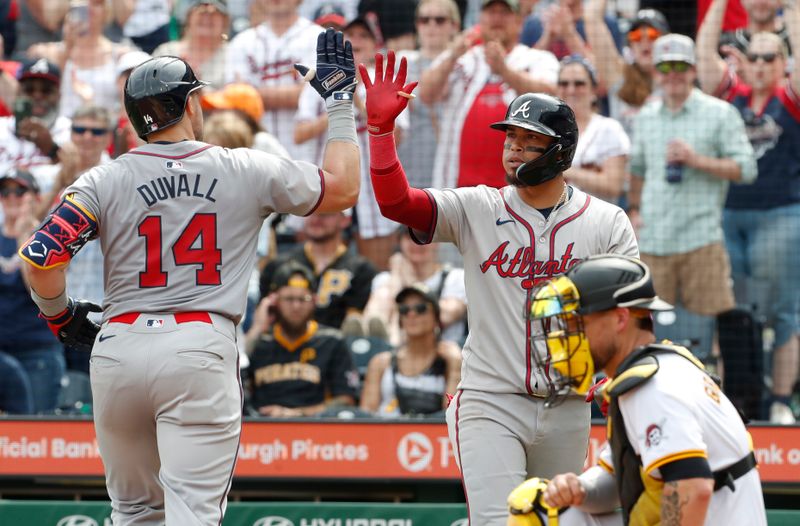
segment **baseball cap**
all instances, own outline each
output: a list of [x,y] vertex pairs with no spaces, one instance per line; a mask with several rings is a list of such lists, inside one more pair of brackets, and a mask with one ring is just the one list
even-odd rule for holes
[[23,62],[19,74],[18,80],[22,81],[27,79],[38,78],[48,80],[58,85],[61,79],[61,73],[59,67],[53,63],[43,58],[41,59]]
[[39,193],[39,186],[32,174],[28,171],[12,167],[6,171],[0,178],[0,186],[6,181],[13,181],[35,193]]
[[482,0],[481,9],[486,7],[493,3],[497,2],[506,4],[513,12],[518,13],[520,9],[519,8],[519,0]]
[[256,88],[249,84],[243,83],[233,83],[226,86],[220,91],[205,93],[201,95],[201,106],[206,109],[240,110],[252,118],[255,122],[259,122],[264,112],[263,100]]
[[315,11],[313,19],[316,24],[325,27],[343,28],[347,23],[346,18],[343,11],[336,4],[323,4]]
[[116,74],[119,76],[152,58],[150,54],[137,50],[130,51],[122,55],[116,65]]
[[410,295],[418,295],[423,298],[425,302],[431,304],[437,320],[439,319],[440,313],[438,298],[432,290],[423,283],[415,283],[401,289],[395,297],[395,303],[399,305]]
[[[357,17],[349,21],[346,25],[342,30],[344,33],[354,26],[359,25],[365,27],[376,42],[380,41],[379,29],[376,24],[368,20],[366,16],[357,16]],[[377,17],[375,17],[375,21],[377,21]]]
[[643,9],[638,11],[635,17],[631,22],[630,31],[632,31],[642,26],[649,26],[655,29],[663,35],[670,33],[669,25],[664,15],[660,11],[653,9]]
[[290,260],[280,265],[276,271],[270,284],[270,292],[274,292],[284,287],[288,286],[304,288],[313,291],[314,276],[310,269],[306,266],[296,261]]
[[608,254],[590,257],[569,269],[565,275],[576,286],[579,297],[579,314],[583,315],[619,307],[634,308],[655,311],[673,310],[673,306],[657,296],[652,279],[649,267],[638,259],[626,256]]
[[653,63],[656,65],[663,62],[683,62],[693,65],[696,63],[694,42],[690,37],[679,34],[668,34],[658,38],[654,43],[653,52]]

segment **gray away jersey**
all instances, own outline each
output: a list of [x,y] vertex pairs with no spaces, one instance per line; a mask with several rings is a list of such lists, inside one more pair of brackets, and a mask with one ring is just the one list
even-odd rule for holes
[[257,236],[264,218],[273,212],[307,215],[321,202],[324,187],[320,169],[309,163],[289,160],[254,150],[240,149],[231,150],[194,141],[169,144],[149,144],[136,149],[112,162],[89,170],[65,191],[97,219],[101,245],[104,256],[104,320],[127,312],[171,312],[208,311],[218,313],[238,321],[244,309],[247,285],[255,262]]
[[437,204],[436,226],[431,241],[455,243],[463,257],[468,309],[469,335],[464,347],[460,388],[503,393],[524,393],[545,395],[547,391],[541,371],[535,369],[530,340],[534,327],[526,318],[532,287],[542,281],[564,273],[571,267],[591,255],[614,253],[638,257],[638,248],[633,229],[625,213],[618,207],[574,189],[571,198],[561,207],[552,212],[547,220],[540,212],[523,201],[514,187],[508,186],[501,189],[479,186],[449,190],[427,189]]

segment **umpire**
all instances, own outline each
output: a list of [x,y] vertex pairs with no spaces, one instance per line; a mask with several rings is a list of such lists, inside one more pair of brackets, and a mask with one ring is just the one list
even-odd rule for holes
[[734,524],[767,525],[761,487],[749,436],[742,419],[716,383],[687,349],[667,342],[655,343],[651,313],[673,307],[656,296],[648,267],[636,259],[615,255],[590,257],[560,277],[537,288],[530,315],[541,327],[548,351],[546,358],[552,368],[551,401],[556,403],[569,392],[587,393],[594,370],[605,372],[609,379],[601,390],[609,408],[608,446],[600,455],[599,464],[580,475],[569,473],[557,475],[548,483],[534,478],[516,489],[509,498],[512,525],[544,523],[547,510],[575,506],[559,518],[560,524],[690,524]]

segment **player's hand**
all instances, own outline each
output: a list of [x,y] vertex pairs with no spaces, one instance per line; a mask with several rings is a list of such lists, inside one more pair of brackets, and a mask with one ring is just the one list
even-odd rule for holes
[[60,314],[50,317],[40,313],[40,317],[46,321],[51,331],[62,343],[77,350],[87,352],[91,351],[96,336],[100,329],[99,325],[88,318],[89,312],[103,312],[101,306],[91,302],[69,298],[67,307]]
[[370,78],[366,68],[363,64],[359,64],[360,75],[366,89],[367,128],[371,135],[382,135],[393,132],[394,127],[394,121],[407,106],[413,90],[419,82],[405,84],[407,73],[407,62],[405,56],[401,59],[399,68],[395,77],[395,53],[390,49],[387,54],[385,73],[384,75],[384,56],[378,52],[375,57],[375,78],[373,82]]
[[544,503],[550,506],[560,508],[580,505],[584,500],[586,496],[586,492],[581,483],[577,475],[573,473],[567,473],[555,476],[549,483],[543,495]]
[[351,43],[344,41],[343,33],[329,28],[324,32],[320,33],[317,39],[317,58],[316,71],[300,64],[295,64],[294,68],[310,83],[326,102],[327,106],[342,103],[352,103],[356,82],[355,66]]

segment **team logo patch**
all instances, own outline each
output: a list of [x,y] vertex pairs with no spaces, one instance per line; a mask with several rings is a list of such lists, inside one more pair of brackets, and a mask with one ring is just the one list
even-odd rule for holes
[[146,327],[151,328],[159,328],[163,327],[164,320],[162,319],[147,319],[146,322]]
[[645,446],[648,448],[653,447],[657,447],[665,437],[661,427],[664,421],[660,422],[662,423],[657,424],[653,424],[649,425],[646,429],[645,436]]
[[166,161],[164,166],[168,169],[179,170],[183,168],[183,164],[181,162],[175,161]]
[[524,118],[529,118],[530,105],[531,101],[526,101],[520,106],[512,112],[511,116],[512,118],[517,116],[520,112]]

